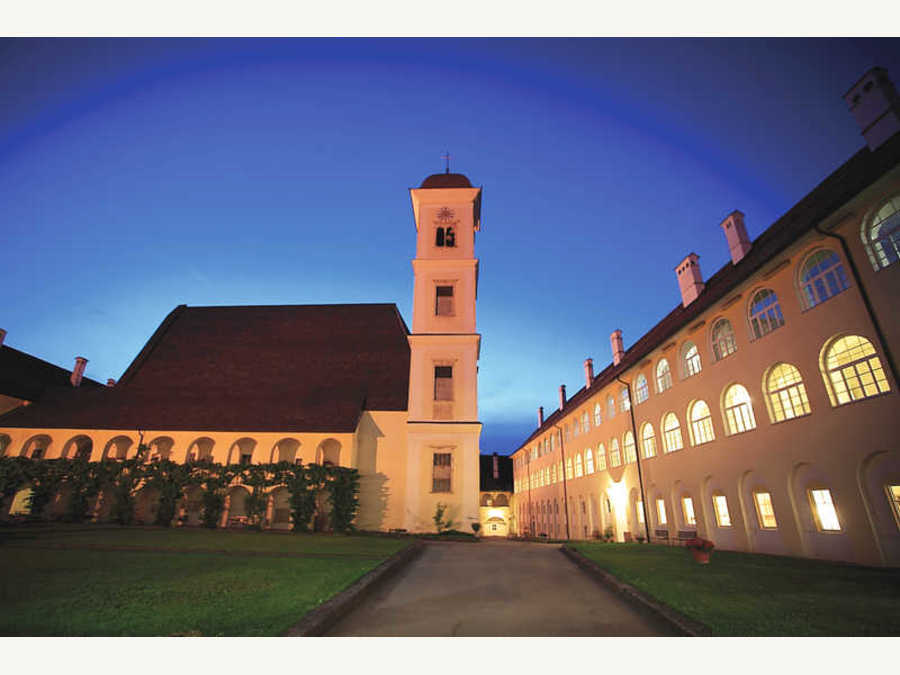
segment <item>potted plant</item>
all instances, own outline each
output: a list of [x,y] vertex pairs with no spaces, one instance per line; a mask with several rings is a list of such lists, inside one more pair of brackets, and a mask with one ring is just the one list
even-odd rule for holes
[[712,541],[698,537],[687,540],[686,547],[691,550],[691,551],[696,562],[700,564],[708,564],[711,551],[713,550],[714,546]]

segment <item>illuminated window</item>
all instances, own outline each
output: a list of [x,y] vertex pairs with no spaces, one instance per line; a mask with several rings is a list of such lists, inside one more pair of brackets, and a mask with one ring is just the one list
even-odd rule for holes
[[572,458],[570,457],[566,459],[566,479],[569,480],[573,479],[574,475],[573,470],[573,465]]
[[556,466],[556,464],[553,464],[550,469],[551,471],[551,483],[555,484],[558,480]]
[[635,506],[636,510],[637,522],[642,525],[645,523],[643,507],[643,502],[640,500],[638,500]]
[[593,474],[595,470],[594,466],[593,453],[591,448],[587,448],[585,451],[585,458],[586,472],[588,475]]
[[602,422],[602,407],[599,401],[595,403],[594,412],[594,426],[599,426]]
[[620,399],[620,410],[623,412],[630,410],[631,406],[629,392],[627,386],[621,389],[619,397]]
[[642,433],[641,435],[644,454],[645,458],[653,458],[656,454],[656,447],[654,430],[650,423],[645,423],[642,427]]
[[777,528],[777,522],[775,516],[770,493],[766,492],[754,492],[754,500],[759,521],[760,527],[764,529],[773,529]]
[[723,318],[717,321],[713,327],[711,335],[714,356],[716,361],[723,359],[736,351],[736,343],[733,328],[728,320]]
[[763,289],[755,294],[750,305],[750,320],[751,328],[755,338],[760,338],[785,324],[775,292],[769,289]]
[[616,408],[615,401],[613,396],[609,396],[607,400],[607,418],[611,419],[615,416]]
[[574,435],[576,436],[580,434],[581,432],[581,426],[580,419],[577,415],[574,420]]
[[587,410],[585,410],[582,415],[582,428],[585,433],[589,431],[590,427],[590,416]]
[[453,401],[453,395],[452,366],[435,366],[434,371],[434,401]]
[[432,492],[451,492],[451,453],[433,453],[433,479]]
[[810,407],[801,375],[798,369],[791,364],[781,363],[772,368],[767,378],[766,386],[773,422],[778,422],[795,418],[810,413]]
[[634,437],[631,431],[627,431],[624,436],[623,441],[623,445],[625,460],[626,463],[632,463],[636,462],[636,450]]
[[665,452],[672,452],[683,448],[683,442],[679,423],[677,417],[674,413],[668,413],[665,417],[663,423],[663,430],[664,448]]
[[657,392],[661,393],[668,389],[672,386],[672,380],[669,365],[666,359],[661,359],[658,363],[656,369],[656,374]]
[[575,477],[583,477],[583,462],[580,453],[575,455]]
[[891,391],[880,361],[873,346],[865,337],[850,335],[837,340],[827,349],[824,360],[826,386],[833,407]]
[[713,503],[718,527],[730,527],[732,523],[730,517],[726,495],[718,494],[713,496]]
[[614,438],[611,440],[610,457],[610,465],[613,467],[617,467],[621,465],[621,457],[619,445],[618,440]]
[[813,507],[813,511],[818,529],[822,531],[840,531],[841,529],[830,491],[827,489],[813,489],[809,491],[810,500]]
[[700,355],[698,349],[695,344],[691,342],[686,342],[682,349],[682,370],[683,378],[687,378],[699,373],[702,371]]
[[436,297],[435,314],[438,316],[454,316],[453,286],[436,286]]
[[749,394],[742,385],[734,384],[726,390],[724,398],[724,406],[726,422],[726,431],[729,436],[754,429],[756,426]]
[[606,459],[606,453],[605,448],[603,443],[599,443],[597,450],[597,470],[599,471],[606,470],[607,466]]
[[883,205],[877,212],[871,220],[863,224],[862,239],[874,269],[879,270],[897,262],[900,257],[900,194]]
[[703,400],[699,400],[692,405],[689,412],[692,443],[695,446],[709,442],[715,439],[711,418],[711,414],[707,405]]
[[658,524],[661,526],[665,526],[667,523],[665,503],[663,499],[656,499],[657,514]]
[[565,426],[565,438],[568,442],[572,437],[572,433],[571,426],[567,424]]
[[837,254],[833,251],[825,249],[814,252],[806,259],[801,268],[800,275],[800,283],[804,308],[809,309],[840,293],[848,288],[849,284],[842,264]]
[[692,499],[691,497],[682,497],[682,506],[684,521],[687,525],[696,526],[696,519]]
[[649,397],[649,387],[647,379],[642,373],[636,378],[635,385],[635,403],[640,404],[646,401]]
[[900,485],[886,485],[885,488],[898,528],[900,528]]

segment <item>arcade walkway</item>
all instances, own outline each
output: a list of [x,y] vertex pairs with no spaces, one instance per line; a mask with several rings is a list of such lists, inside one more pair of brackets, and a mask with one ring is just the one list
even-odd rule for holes
[[617,595],[598,584],[566,558],[552,545],[487,540],[477,544],[442,542],[430,542],[421,556],[332,628],[328,636],[654,636],[677,635],[669,626],[637,609]]

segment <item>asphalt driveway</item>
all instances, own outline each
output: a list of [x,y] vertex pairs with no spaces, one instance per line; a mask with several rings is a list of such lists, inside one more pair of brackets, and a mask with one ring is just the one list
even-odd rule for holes
[[556,546],[499,540],[477,543],[430,542],[421,556],[367,599],[328,632],[328,636],[671,636],[677,634],[668,624],[625,601],[622,597],[597,583],[565,557]]

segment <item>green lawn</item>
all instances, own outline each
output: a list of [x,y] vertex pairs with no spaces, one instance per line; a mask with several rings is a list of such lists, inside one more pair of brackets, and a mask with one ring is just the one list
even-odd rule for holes
[[281,634],[308,612],[340,591],[410,542],[390,538],[184,530],[84,527],[16,528],[0,530],[0,608],[0,636],[151,636],[179,634],[238,636],[269,636]]
[[621,580],[652,596],[689,617],[706,625],[718,636],[900,636],[900,570],[867,568],[811,560],[713,550],[710,565],[700,565],[694,562],[689,551],[684,548],[652,545],[570,542],[571,546]]

